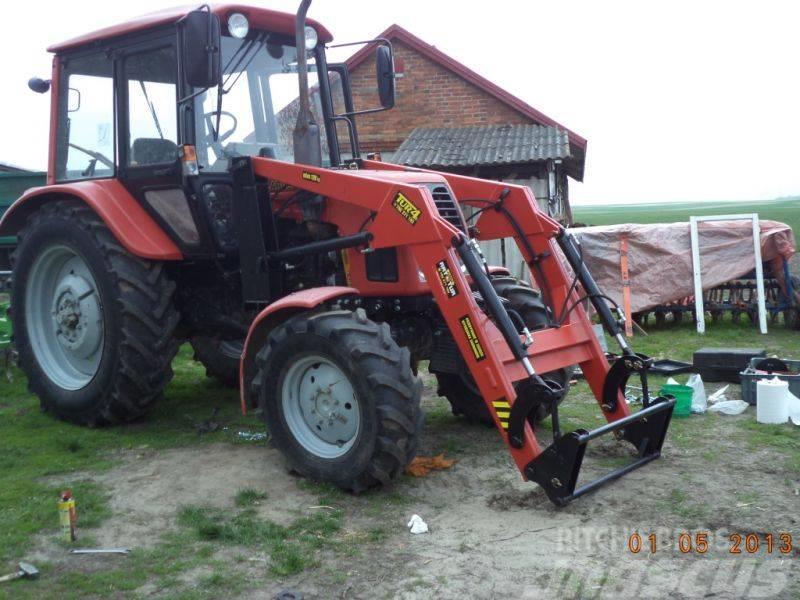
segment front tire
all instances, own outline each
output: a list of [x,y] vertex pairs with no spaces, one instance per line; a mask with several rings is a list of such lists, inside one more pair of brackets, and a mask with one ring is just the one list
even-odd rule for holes
[[[471,423],[478,423],[490,427],[494,426],[494,421],[466,365],[461,359],[461,367],[458,373],[436,373],[438,384],[438,394],[448,399],[454,415],[462,415]],[[492,284],[499,296],[507,300],[510,308],[514,309],[522,318],[529,330],[533,332],[552,326],[554,321],[551,312],[543,302],[540,293],[512,277],[499,277],[492,280]],[[543,378],[551,380],[562,386],[563,393],[557,400],[557,404],[561,403],[569,390],[569,383],[572,373],[572,367],[543,374]],[[534,400],[535,407],[529,415],[529,422],[533,427],[550,415],[552,404]],[[514,384],[518,394],[522,395],[535,392],[526,390],[525,382]]]
[[97,426],[129,421],[140,417],[159,399],[172,376],[171,362],[178,348],[174,333],[179,318],[172,301],[175,285],[168,278],[161,263],[138,259],[126,251],[92,210],[76,201],[58,201],[48,205],[32,215],[19,235],[19,244],[13,256],[12,315],[20,365],[28,377],[29,389],[39,396],[43,410],[63,420],[82,425]]
[[400,474],[416,453],[423,418],[420,403],[422,383],[411,371],[409,350],[399,347],[391,337],[388,325],[372,322],[361,309],[354,312],[340,310],[298,315],[271,331],[265,344],[256,357],[257,370],[252,384],[261,404],[265,421],[275,446],[282,452],[293,469],[306,477],[357,492],[376,486],[388,484]]

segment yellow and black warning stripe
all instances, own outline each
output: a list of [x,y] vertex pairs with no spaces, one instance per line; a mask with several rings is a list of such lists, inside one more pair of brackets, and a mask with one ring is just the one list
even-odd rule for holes
[[496,414],[504,430],[508,430],[511,405],[504,396],[498,400],[492,402]]

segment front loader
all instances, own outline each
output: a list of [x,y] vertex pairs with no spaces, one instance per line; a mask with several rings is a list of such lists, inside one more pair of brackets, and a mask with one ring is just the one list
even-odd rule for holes
[[[578,244],[560,224],[543,214],[527,187],[399,166],[361,157],[356,126],[358,115],[390,109],[396,99],[391,43],[375,39],[378,107],[354,107],[346,64],[327,64],[325,51],[332,38],[323,26],[305,18],[311,0],[304,0],[296,16],[236,4],[161,12],[56,45],[52,80],[31,80],[32,90],[52,95],[49,185],[26,192],[0,221],[0,235],[19,235],[19,245],[13,256],[12,311],[20,363],[46,411],[71,422],[99,426],[136,419],[164,394],[178,344],[188,340],[211,375],[240,389],[242,410],[260,409],[274,444],[299,473],[355,492],[392,482],[415,456],[422,426],[420,363],[426,360],[455,413],[495,426],[524,478],[537,482],[559,506],[660,456],[675,401],[671,398],[650,398],[646,384],[650,359],[633,351],[620,331],[619,319],[583,264]],[[558,412],[575,365],[581,369],[608,424],[592,431],[561,432]],[[590,484],[577,484],[586,443],[609,432],[635,446],[635,461]],[[479,242],[510,237],[516,243],[532,274],[533,287],[486,263]],[[621,348],[621,357],[610,368],[583,306],[588,302]],[[641,377],[645,407],[631,414],[623,393],[630,376]],[[552,418],[553,443],[543,448],[534,434],[540,421]],[[299,93],[287,96],[287,79]]]

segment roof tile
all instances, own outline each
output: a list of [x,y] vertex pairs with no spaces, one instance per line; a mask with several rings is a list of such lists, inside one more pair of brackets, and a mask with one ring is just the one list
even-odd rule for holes
[[515,125],[492,125],[458,128],[418,128],[413,131],[392,157],[392,162],[417,167],[433,168],[487,166],[534,163],[552,159],[565,159],[571,156],[568,133],[556,127],[531,124]]

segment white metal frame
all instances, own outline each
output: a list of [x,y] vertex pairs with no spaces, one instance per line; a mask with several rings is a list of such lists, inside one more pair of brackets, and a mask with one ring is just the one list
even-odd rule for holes
[[759,217],[757,213],[742,214],[690,217],[690,231],[695,293],[695,308],[698,333],[705,333],[705,326],[703,292],[701,277],[700,252],[698,234],[698,223],[708,221],[739,220],[750,220],[752,224],[756,277],[758,297],[759,327],[762,334],[767,334],[767,324],[765,295],[760,243],[760,228]]

